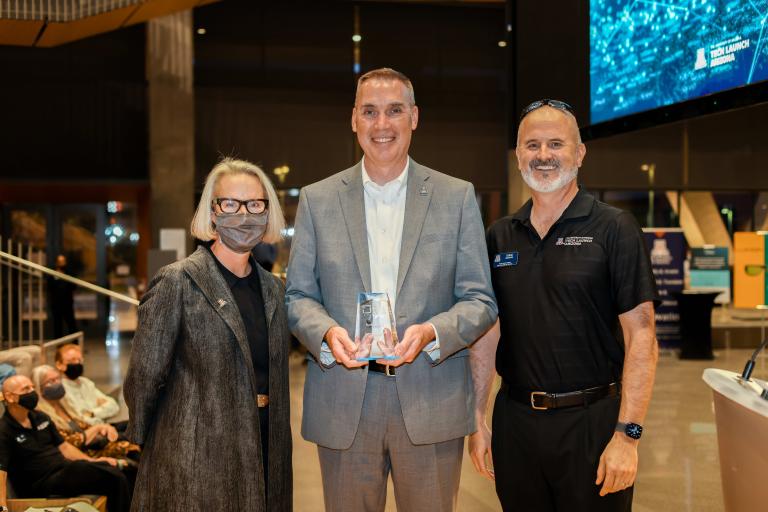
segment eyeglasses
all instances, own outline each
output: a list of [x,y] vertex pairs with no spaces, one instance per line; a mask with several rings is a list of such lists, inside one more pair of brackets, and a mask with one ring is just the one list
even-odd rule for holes
[[252,214],[261,214],[267,210],[269,202],[267,199],[258,199],[240,200],[232,198],[217,198],[212,201],[212,204],[218,205],[221,211],[226,214],[233,214],[239,212],[242,206],[245,205],[247,211]]
[[519,120],[520,122],[529,114],[533,111],[545,106],[549,106],[569,113],[575,116],[575,112],[572,106],[565,102],[551,99],[542,99],[533,102],[524,108],[521,113]]

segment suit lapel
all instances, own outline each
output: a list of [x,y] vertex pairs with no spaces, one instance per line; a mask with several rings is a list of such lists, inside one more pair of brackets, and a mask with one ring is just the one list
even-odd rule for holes
[[371,284],[367,229],[366,225],[363,193],[362,174],[361,164],[359,163],[353,167],[341,178],[344,185],[339,192],[339,196],[344,219],[359,272],[366,292],[370,292]]
[[275,288],[274,280],[274,276],[259,265],[258,266],[259,277],[262,296],[264,303],[264,311],[266,320],[267,330],[270,330],[271,323],[278,304],[277,291]]
[[397,281],[397,291],[398,297],[418,243],[423,225],[431,199],[433,187],[429,181],[429,174],[427,169],[411,160],[409,169],[403,229]]
[[[194,264],[187,267],[187,273],[196,284],[213,308],[229,327],[234,334],[247,366],[252,385],[255,390],[255,373],[245,330],[241,315],[231,291],[208,250],[200,246],[190,257]],[[268,326],[271,315],[267,315]],[[265,314],[266,312],[266,296],[265,299]],[[272,309],[274,313],[274,304]]]

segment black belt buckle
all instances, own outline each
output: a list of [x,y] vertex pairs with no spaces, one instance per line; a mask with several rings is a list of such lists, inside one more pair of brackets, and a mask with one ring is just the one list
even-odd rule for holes
[[534,391],[530,393],[530,403],[532,408],[536,410],[548,410],[548,407],[544,406],[537,406],[536,404],[535,397],[538,396],[546,397],[547,393],[542,391]]

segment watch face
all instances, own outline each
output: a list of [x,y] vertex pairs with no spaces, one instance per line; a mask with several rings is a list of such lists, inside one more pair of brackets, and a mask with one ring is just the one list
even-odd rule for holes
[[630,423],[626,425],[625,431],[626,435],[634,439],[640,439],[643,429],[641,425],[634,423]]

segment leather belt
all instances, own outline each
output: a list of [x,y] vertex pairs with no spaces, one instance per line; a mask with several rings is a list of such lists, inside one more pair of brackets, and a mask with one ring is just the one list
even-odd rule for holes
[[608,385],[594,387],[576,391],[561,393],[551,393],[543,391],[528,391],[511,388],[504,383],[502,383],[501,391],[506,393],[511,399],[530,406],[536,410],[542,410],[555,409],[579,406],[586,406],[606,397],[619,396],[621,391],[621,384],[615,382]]
[[257,404],[258,408],[263,408],[268,406],[269,404],[269,395],[261,394],[257,394]]
[[375,361],[370,361],[368,365],[369,371],[373,371],[375,372],[384,374],[390,377],[395,377],[395,367],[380,364]]

